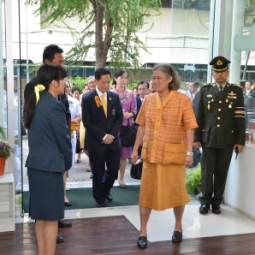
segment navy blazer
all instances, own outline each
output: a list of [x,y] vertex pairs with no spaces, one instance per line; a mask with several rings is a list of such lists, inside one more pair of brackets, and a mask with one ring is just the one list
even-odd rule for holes
[[199,95],[200,91],[197,91],[197,92],[192,100],[193,111],[194,110],[195,112],[197,102]]
[[135,121],[138,115],[142,104],[142,100],[141,100],[140,96],[138,96],[136,97],[137,107],[137,112],[134,118],[134,122]]
[[26,162],[26,167],[45,171],[56,172],[63,172],[71,168],[72,162],[72,146],[70,140],[70,131],[67,125],[65,113],[66,113],[64,105],[47,92],[42,92],[40,95],[40,99],[35,109],[33,118],[30,126],[28,130],[28,137],[29,153]]
[[[103,152],[109,148],[113,150],[121,148],[118,135],[123,119],[123,112],[120,100],[118,95],[110,91],[107,91],[107,119],[102,106],[98,106],[95,99],[96,97],[100,98],[95,90],[90,92],[83,95],[82,100],[82,120],[84,125],[86,129],[85,144],[85,149],[89,151],[96,152]],[[114,136],[113,142],[109,145],[102,143],[102,139],[106,134],[110,134]]]

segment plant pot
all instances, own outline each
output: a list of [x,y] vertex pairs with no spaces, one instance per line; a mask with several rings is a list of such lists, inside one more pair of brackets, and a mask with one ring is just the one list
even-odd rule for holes
[[0,158],[0,176],[3,176],[5,167],[5,164],[6,158]]

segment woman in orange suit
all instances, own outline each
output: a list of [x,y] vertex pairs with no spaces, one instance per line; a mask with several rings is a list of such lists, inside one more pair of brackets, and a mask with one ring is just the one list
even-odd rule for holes
[[172,238],[172,242],[177,243],[182,241],[182,217],[184,210],[185,204],[189,202],[189,198],[185,186],[185,166],[190,166],[193,162],[192,144],[193,142],[194,130],[197,126],[190,98],[184,94],[177,92],[179,85],[176,73],[173,67],[167,64],[161,64],[154,68],[152,80],[154,88],[156,92],[145,97],[136,122],[139,126],[136,139],[131,158],[134,165],[138,158],[138,148],[142,144],[143,171],[142,175],[139,201],[141,222],[140,235],[137,242],[137,246],[142,249],[147,248],[147,224],[152,209],[157,210],[165,210],[169,208],[173,208],[175,217],[175,226]]

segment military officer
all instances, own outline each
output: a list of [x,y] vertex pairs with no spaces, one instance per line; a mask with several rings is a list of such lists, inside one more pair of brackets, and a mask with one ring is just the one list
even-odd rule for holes
[[245,141],[245,113],[243,95],[241,87],[227,82],[229,72],[228,67],[230,61],[221,56],[216,56],[210,63],[212,66],[212,73],[215,83],[206,85],[201,88],[196,107],[196,114],[197,122],[199,127],[195,130],[194,143],[194,148],[199,148],[202,146],[203,151],[201,160],[202,178],[202,195],[200,198],[201,205],[198,211],[202,214],[207,214],[211,204],[213,214],[221,214],[221,209],[220,205],[222,201],[229,167],[232,155],[234,149],[240,153],[243,149]]

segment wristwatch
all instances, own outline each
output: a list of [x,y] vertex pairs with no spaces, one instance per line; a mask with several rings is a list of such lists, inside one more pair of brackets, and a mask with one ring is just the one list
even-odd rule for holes
[[193,156],[193,152],[186,152],[185,155],[188,156]]

